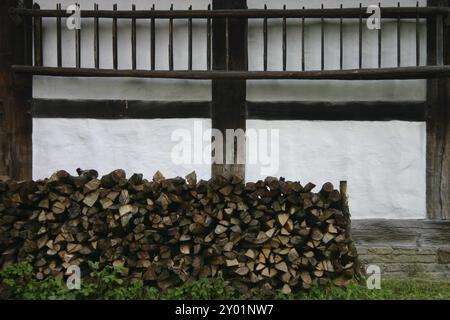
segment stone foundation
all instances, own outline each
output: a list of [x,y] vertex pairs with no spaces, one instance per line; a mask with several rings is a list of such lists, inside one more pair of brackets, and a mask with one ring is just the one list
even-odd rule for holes
[[427,277],[437,279],[450,279],[450,221],[420,220],[373,220],[353,220],[352,225],[352,235],[357,247],[360,260],[365,269],[370,264],[377,265],[381,268],[383,277]]
[[372,264],[380,266],[383,276],[394,277],[402,277],[426,275],[431,278],[445,278],[450,279],[450,247],[444,247],[440,248],[432,247],[376,247],[358,246],[357,248],[360,259],[364,267]]

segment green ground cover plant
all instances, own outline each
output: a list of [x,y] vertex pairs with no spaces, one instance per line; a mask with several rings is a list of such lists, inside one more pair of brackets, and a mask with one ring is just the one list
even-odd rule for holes
[[[80,300],[84,299],[97,300],[191,300],[217,299],[232,300],[245,298],[238,291],[221,278],[204,278],[191,282],[187,282],[175,288],[162,292],[156,287],[144,286],[143,282],[126,283],[122,268],[107,266],[101,270],[97,263],[90,263],[92,271],[88,277],[83,277],[80,289],[70,291],[62,279],[53,277],[48,277],[41,280],[37,279],[30,264],[22,262],[6,268],[0,272],[0,299],[32,300]],[[450,280],[432,280],[423,278],[386,279],[382,280],[381,289],[368,290],[363,281],[359,282],[354,281],[350,282],[347,288],[314,285],[310,290],[288,295],[277,292],[271,297],[255,295],[250,298],[257,299],[266,298],[288,300],[416,300],[430,299],[450,300]]]

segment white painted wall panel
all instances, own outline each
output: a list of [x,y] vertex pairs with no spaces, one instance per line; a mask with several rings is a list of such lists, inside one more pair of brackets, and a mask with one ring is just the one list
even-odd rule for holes
[[[425,218],[425,123],[389,122],[257,121],[252,119],[248,124],[248,129],[278,129],[280,134],[280,153],[278,169],[272,174],[303,182],[313,182],[319,185],[327,181],[332,181],[337,185],[340,180],[348,180],[354,218]],[[201,121],[204,130],[210,127],[210,121],[197,119],[145,120],[121,120],[118,126],[118,121],[106,120],[34,119],[33,139],[34,143],[34,178],[49,176],[56,169],[66,169],[74,173],[77,167],[98,169],[102,175],[116,168],[124,168],[128,173],[141,172],[150,178],[157,169],[168,177],[183,176],[195,169],[200,177],[206,179],[210,176],[210,164],[174,165],[171,158],[172,148],[178,143],[171,140],[172,132],[177,129],[189,130],[193,136],[194,121]],[[247,165],[247,180],[252,181],[263,178],[260,165]]]
[[171,140],[172,132],[177,129],[188,130],[193,134],[194,121],[200,121],[205,129],[210,127],[210,120],[192,119],[123,120],[63,119],[34,119],[33,139],[34,143],[33,162],[33,174],[35,178],[49,177],[55,170],[64,169],[76,175],[75,168],[95,168],[101,175],[108,173],[117,168],[124,168],[129,176],[133,173],[144,173],[146,178],[151,178],[158,169],[167,177],[184,176],[194,170],[198,173],[199,178],[210,179],[210,165],[173,165],[171,158],[172,148],[178,143]]
[[[304,183],[313,182],[320,187],[324,182],[331,181],[337,186],[340,180],[347,180],[351,206],[354,218],[425,218],[425,135],[425,124],[396,121],[385,122],[325,121],[258,121],[250,120],[247,125],[248,129],[279,129],[280,138],[280,163],[278,175],[290,180],[299,180]],[[262,179],[259,166],[247,166],[247,173],[249,180]]]

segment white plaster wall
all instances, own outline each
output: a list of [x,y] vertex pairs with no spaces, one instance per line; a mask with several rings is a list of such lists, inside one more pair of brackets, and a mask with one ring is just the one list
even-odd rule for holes
[[[280,128],[280,168],[278,174],[292,180],[311,181],[318,184],[329,180],[337,183],[342,179],[348,180],[354,218],[425,218],[425,127],[424,123],[390,122],[371,122],[248,121],[248,128]],[[128,173],[141,172],[150,177],[156,170],[160,170],[167,176],[184,175],[195,169],[201,178],[209,178],[210,165],[174,166],[169,155],[175,143],[170,138],[174,129],[193,129],[195,119],[145,120],[33,119],[33,142],[34,178],[42,178],[61,168],[73,171],[78,167],[98,169],[102,174],[119,167],[126,169]],[[158,80],[132,79],[102,79],[34,77],[33,93],[34,98],[179,100],[206,100],[211,98],[209,81]],[[425,100],[425,81],[344,81],[248,81],[248,100]],[[123,0],[118,2],[119,9],[128,9],[134,1],[138,9],[149,8],[154,1],[157,8],[167,9],[173,1],[175,9],[184,9],[191,3],[195,9],[206,8],[209,2],[205,0],[183,0],[165,1]],[[249,24],[249,58],[250,70],[262,70],[262,38],[260,34],[262,23]],[[281,69],[281,23],[275,19],[270,22],[269,69]],[[312,39],[318,39],[320,27],[317,23],[308,23],[306,42],[308,46],[306,56],[307,69],[316,69],[320,64],[320,46]],[[198,21],[194,25],[194,68],[204,69],[206,59],[205,22]],[[53,18],[44,21],[44,61],[46,65],[56,65],[56,32]],[[121,21],[119,31],[119,68],[131,68],[130,22]],[[182,22],[175,22],[175,69],[182,69],[187,67],[186,55],[176,53],[187,51],[187,29]],[[149,68],[149,29],[147,21],[138,21],[138,68]],[[299,70],[300,42],[295,33],[298,26],[293,20],[288,23],[288,69]],[[335,68],[338,62],[337,30],[332,22],[326,21],[326,67]],[[383,60],[383,66],[395,65],[396,34],[394,24],[385,24],[383,28],[383,56],[392,58]],[[414,26],[405,24],[402,28],[402,60],[406,66],[415,62]],[[346,56],[344,62],[347,68],[356,67],[357,59],[350,51],[357,52],[357,27],[346,24],[344,41]],[[85,22],[82,26],[82,65],[88,67],[93,67],[93,25]],[[157,34],[158,49],[156,59],[158,69],[168,69],[167,43],[167,23],[159,22]],[[101,67],[112,68],[111,27],[109,22],[101,25]],[[318,1],[274,1],[248,0],[248,8],[262,8],[265,2],[272,8],[281,7],[284,2],[290,8],[321,6]],[[376,65],[376,36],[365,29],[363,49],[367,57],[363,65],[369,67]],[[63,30],[63,65],[74,66],[74,38],[69,30]],[[324,1],[325,7],[337,7],[341,1],[346,7],[360,4],[350,0],[336,1]],[[260,179],[260,169],[254,166],[247,166],[248,180]],[[40,0],[41,8],[55,8],[57,0]],[[113,2],[106,0],[97,0],[101,9],[110,9]],[[425,59],[425,29],[421,28],[422,59]],[[83,9],[93,7],[93,0],[78,0]],[[396,1],[381,1],[383,5],[396,5]],[[401,1],[402,5],[415,5],[415,1]],[[210,126],[210,120],[201,120],[204,127]],[[60,1],[64,7],[74,1]],[[373,1],[360,1],[366,6]]]
[[[278,129],[280,137],[278,170],[272,175],[282,176],[289,180],[299,180],[304,183],[313,182],[319,186],[328,180],[338,185],[340,180],[348,180],[351,206],[354,218],[424,218],[425,211],[425,124],[396,121],[388,122],[363,122],[347,121],[343,122],[311,121],[260,121],[250,120],[247,124],[247,129]],[[75,168],[96,168],[102,175],[118,168],[124,168],[128,173],[139,172],[150,178],[159,169],[166,177],[183,176],[195,169],[200,179],[210,178],[210,164],[174,165],[171,156],[172,150],[179,142],[171,140],[172,131],[179,129],[187,130],[194,136],[194,121],[201,121],[204,130],[210,128],[210,121],[197,119],[147,120],[102,120],[34,119],[33,139],[34,143],[33,166],[35,178],[48,176],[58,169],[66,169],[75,174]],[[260,165],[247,165],[247,180],[252,181],[263,178]]]
[[[299,180],[303,183],[312,182],[319,186],[328,181],[332,182],[337,186],[340,180],[347,180],[353,218],[425,218],[425,134],[425,124],[396,121],[384,122],[330,121],[258,121],[250,120],[246,128],[257,129],[278,129],[280,136],[280,166],[277,174],[289,180]],[[262,178],[259,166],[248,165],[246,172],[250,181]]]
[[191,119],[119,120],[67,119],[34,119],[33,138],[34,145],[33,160],[33,173],[35,178],[47,177],[57,169],[64,169],[74,174],[77,168],[95,168],[101,174],[105,174],[117,168],[124,168],[129,176],[133,173],[144,173],[145,177],[151,178],[158,169],[167,177],[184,176],[195,169],[199,178],[210,179],[210,165],[174,165],[171,159],[172,148],[176,145],[177,141],[171,141],[171,134],[175,129],[189,130],[193,136],[194,121],[200,121],[205,129],[210,128],[210,120]]

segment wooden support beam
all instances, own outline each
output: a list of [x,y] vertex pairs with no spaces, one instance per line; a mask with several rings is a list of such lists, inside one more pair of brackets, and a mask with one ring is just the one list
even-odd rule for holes
[[247,113],[248,119],[271,120],[302,120],[343,121],[390,121],[394,120],[409,121],[425,121],[426,102],[416,101],[354,101],[332,102],[290,101],[271,102],[263,101],[249,101],[247,104]]
[[[427,87],[427,98],[429,107],[427,111],[427,157],[426,179],[427,185],[426,191],[427,197],[427,210],[429,219],[450,219],[450,105],[450,81],[447,79],[434,79],[428,80]],[[429,65],[438,65],[450,63],[450,27],[444,23],[442,19],[434,18],[428,20],[427,48]],[[450,6],[450,1],[434,0],[429,0],[427,5],[432,6],[443,5],[441,6]]]
[[352,236],[357,246],[363,246],[380,247],[387,246],[391,247],[395,246],[402,247],[431,247],[446,246],[450,241],[450,221],[392,219],[357,219],[352,221]]
[[[121,18],[128,19],[132,18],[143,19],[155,18],[162,19],[174,18],[179,19],[193,18],[194,19],[235,17],[238,18],[300,18],[303,16],[306,18],[334,18],[338,19],[342,18],[359,18],[359,16],[367,17],[371,15],[366,13],[366,7],[343,8],[309,9],[291,9],[287,10],[275,9],[266,10],[262,9],[242,9],[230,8],[233,6],[240,6],[246,0],[216,0],[221,3],[229,2],[227,9],[216,9],[212,11],[204,10],[138,10],[134,11],[126,10],[119,10],[115,11],[107,10],[82,10],[81,15],[82,18],[91,18],[95,17],[104,18]],[[416,18],[417,14],[421,18],[426,18],[441,14],[445,15],[450,14],[450,8],[434,7],[412,7],[386,7],[382,8],[382,18]],[[71,15],[66,12],[54,10],[30,10],[18,9],[12,11],[18,14],[30,16],[51,17],[66,17]],[[215,8],[219,8],[221,4],[217,4]]]
[[[226,153],[226,148],[227,142],[226,133],[227,129],[246,131],[246,113],[245,109],[246,93],[246,83],[245,79],[218,79],[212,81],[212,128],[217,129],[223,134],[224,140],[223,161],[213,161],[212,166],[212,176],[234,174],[245,177],[245,157],[245,143],[229,142],[234,144],[232,155]],[[247,70],[247,22],[245,19],[231,18],[221,19],[215,18],[212,23],[212,29],[213,70]],[[246,9],[246,0],[212,0],[213,10],[228,9]]]
[[[425,121],[426,102],[416,101],[353,101],[331,102],[293,101],[247,101],[247,118],[254,120],[301,120],[342,121],[390,121],[394,120],[407,121]],[[55,99],[32,99],[32,114],[34,118],[80,118],[103,119],[160,119],[183,118],[211,118],[211,103],[207,101],[155,101],[133,100],[77,100]]]
[[19,17],[10,14],[9,9],[18,6],[23,3],[26,8],[31,8],[31,0],[20,1],[16,0],[5,0],[0,2],[0,95],[2,114],[0,128],[0,175],[7,175],[15,179],[31,179],[32,175],[32,122],[29,103],[32,95],[32,75],[25,75],[15,76],[11,68],[12,64],[20,64],[31,65],[32,44],[31,40],[32,24],[31,17]]
[[32,103],[32,113],[34,118],[68,118],[72,119],[76,118],[105,119],[159,119],[182,118],[211,118],[210,101],[153,101],[131,100],[76,100],[54,99],[34,99]]
[[19,73],[48,76],[71,77],[124,77],[147,78],[176,79],[203,80],[260,80],[264,79],[269,80],[281,79],[298,80],[371,80],[430,79],[450,77],[450,65],[389,68],[380,68],[333,70],[295,71],[258,71],[214,70],[210,71],[198,70],[188,71],[190,70],[141,70],[80,68],[66,67],[62,68],[54,67],[42,67],[22,65],[13,65],[13,70]]

